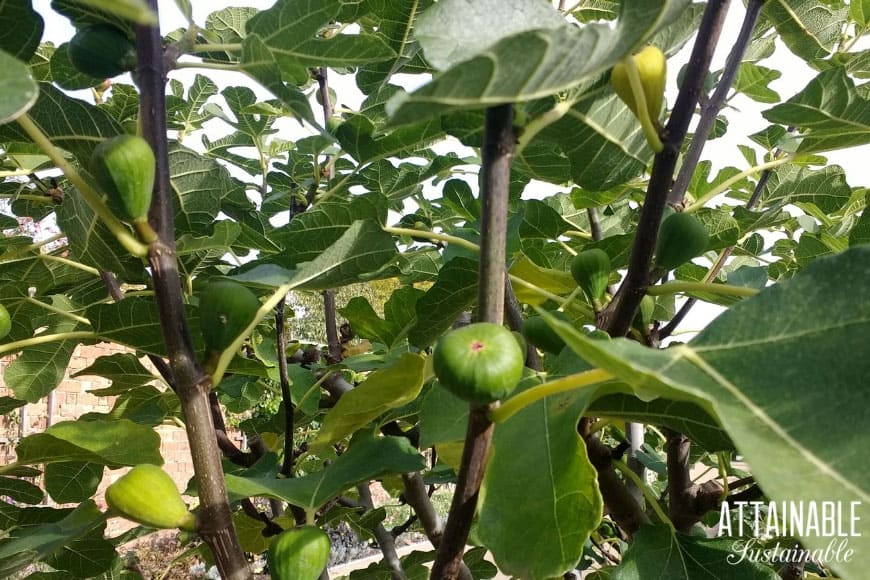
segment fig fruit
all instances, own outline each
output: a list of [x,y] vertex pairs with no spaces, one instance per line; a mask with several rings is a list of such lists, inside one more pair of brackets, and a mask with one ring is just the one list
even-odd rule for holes
[[273,539],[267,553],[267,561],[272,580],[317,580],[327,565],[330,554],[330,540],[326,533],[317,526],[306,525],[284,531]]
[[7,309],[0,303],[0,339],[4,338],[10,333],[12,325],[11,321],[11,317]]
[[706,250],[709,240],[709,235],[703,224],[692,215],[684,212],[678,212],[670,215],[662,223],[659,230],[654,261],[655,265],[666,270],[672,270],[702,253]]
[[254,318],[261,304],[256,294],[240,283],[229,280],[210,281],[200,296],[199,309],[200,326],[207,351],[221,353],[241,334]]
[[94,78],[101,79],[110,78],[136,68],[136,51],[134,45],[124,32],[108,23],[101,23],[88,26],[78,31],[71,40],[68,48],[70,61],[78,71]]
[[110,207],[124,219],[134,223],[147,221],[147,216],[151,201],[155,178],[156,162],[154,154],[148,142],[138,136],[125,134],[117,136],[102,142],[95,148],[90,161],[90,170],[102,190],[108,195]]
[[502,399],[512,392],[522,377],[525,355],[511,331],[500,325],[489,323],[476,323],[452,331],[441,337],[436,344],[433,356],[434,371],[441,385],[457,396],[473,404],[482,405]]
[[[541,350],[553,354],[559,354],[565,345],[565,341],[553,330],[541,316],[531,316],[524,321],[522,330],[523,334],[530,343]],[[554,311],[549,313],[562,320],[568,321],[567,315],[560,311]]]
[[604,296],[607,286],[611,269],[611,263],[608,254],[602,250],[596,248],[582,251],[573,258],[571,265],[571,273],[575,280],[591,302],[600,301]]
[[[663,52],[655,46],[648,45],[632,57],[637,67],[649,118],[655,125],[659,119],[663,105],[667,73],[666,58]],[[611,83],[616,93],[620,98],[639,119],[640,117],[637,103],[629,81],[628,74],[624,63],[620,62],[613,69],[611,73]]]
[[106,488],[105,496],[106,502],[113,511],[131,520],[146,526],[163,529],[179,528],[188,531],[194,531],[196,526],[195,516],[189,511],[171,477],[158,466],[150,464],[141,464],[132,468],[129,472]]

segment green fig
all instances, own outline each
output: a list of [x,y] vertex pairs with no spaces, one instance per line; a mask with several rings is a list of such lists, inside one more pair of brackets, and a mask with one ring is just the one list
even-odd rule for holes
[[672,270],[702,253],[706,250],[709,240],[709,235],[703,224],[690,214],[682,212],[670,214],[662,223],[659,230],[654,261],[655,265],[666,270]]
[[330,554],[330,539],[323,530],[315,526],[307,525],[284,531],[273,539],[267,553],[267,561],[272,580],[317,580],[327,566]]
[[146,221],[151,202],[155,179],[156,163],[155,156],[148,142],[139,136],[123,134],[102,142],[95,148],[90,161],[90,170],[102,190],[108,195],[110,207],[120,214],[121,218],[134,223]]
[[200,325],[207,351],[214,353],[221,353],[241,334],[254,318],[261,304],[256,294],[240,283],[229,280],[210,281],[200,296],[199,315]]
[[594,302],[599,301],[603,298],[606,291],[611,269],[611,263],[608,254],[602,250],[596,248],[582,251],[573,258],[571,265],[571,272],[573,277],[590,301]]
[[12,325],[11,317],[7,309],[0,303],[0,339],[4,338],[10,333]]
[[163,529],[179,528],[188,531],[194,531],[196,527],[196,518],[188,509],[170,476],[158,466],[150,464],[142,464],[136,466],[106,489],[105,496],[106,502],[113,511],[131,520],[146,526]]
[[71,64],[80,72],[94,78],[101,79],[110,78],[135,69],[136,65],[136,51],[133,43],[123,31],[105,22],[88,26],[78,31],[69,43],[68,52]]
[[438,340],[433,355],[433,367],[440,384],[457,396],[473,404],[488,404],[504,398],[514,390],[521,379],[525,360],[525,353],[510,330],[500,325],[489,323],[475,323],[449,332]]

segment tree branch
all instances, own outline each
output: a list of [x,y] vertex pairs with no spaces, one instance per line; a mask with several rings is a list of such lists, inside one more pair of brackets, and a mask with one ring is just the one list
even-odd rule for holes
[[[478,297],[478,314],[481,321],[502,324],[505,295],[505,255],[510,168],[515,145],[512,104],[494,106],[486,110],[481,174],[481,243]],[[445,530],[432,570],[432,578],[451,580],[458,578],[461,569],[462,557],[477,504],[478,495],[492,438],[493,425],[488,416],[490,405],[477,406],[471,405],[465,442],[457,481]]]
[[675,206],[682,206],[686,192],[719,111],[723,108],[728,94],[737,75],[764,1],[760,0],[749,0],[740,32],[729,56],[718,84],[712,96],[702,105],[700,117],[691,142],[683,158],[681,167],[668,198],[668,204]]
[[[228,580],[238,580],[252,576],[237,538],[228,501],[209,400],[210,377],[204,375],[194,352],[185,313],[175,251],[173,205],[168,154],[162,39],[158,27],[137,25],[138,80],[141,92],[140,119],[143,135],[153,149],[157,163],[155,189],[148,220],[158,235],[158,240],[149,247],[149,259],[163,335],[186,424],[201,505],[198,532],[211,549],[222,577]],[[157,13],[157,0],[148,0],[149,7]]]
[[613,299],[601,315],[599,326],[613,336],[624,336],[629,330],[640,303],[650,283],[650,267],[657,238],[659,225],[683,142],[696,107],[703,82],[708,70],[714,49],[718,41],[730,0],[712,0],[707,3],[689,62],[683,85],[663,134],[663,149],[655,158],[644,204],[641,210],[635,240],[633,244],[626,276]]

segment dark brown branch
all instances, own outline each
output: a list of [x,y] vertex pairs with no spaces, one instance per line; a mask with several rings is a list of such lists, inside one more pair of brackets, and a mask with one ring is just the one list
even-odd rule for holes
[[292,400],[288,371],[286,351],[285,308],[286,301],[283,297],[277,305],[275,314],[276,332],[276,343],[280,385],[284,410],[285,425],[284,430],[284,456],[280,473],[285,477],[293,477],[294,459],[293,455],[295,426],[294,425],[294,407]]
[[668,203],[675,206],[682,206],[684,197],[719,111],[723,108],[728,94],[735,80],[764,2],[760,0],[749,0],[740,32],[727,60],[718,84],[713,94],[701,107],[701,113],[692,140],[682,161],[682,165],[668,198]]
[[[140,90],[140,118],[142,133],[153,149],[156,159],[156,183],[148,220],[158,235],[158,241],[150,245],[148,258],[151,266],[155,293],[164,338],[177,391],[184,414],[198,488],[201,508],[197,531],[212,551],[221,576],[228,580],[238,580],[252,577],[236,535],[223,477],[220,451],[215,437],[209,398],[211,380],[202,371],[193,348],[186,317],[175,251],[172,190],[170,186],[168,154],[162,38],[158,27],[138,25],[136,29],[138,62],[137,74]],[[157,0],[149,0],[149,6],[157,13]]]
[[679,94],[669,120],[663,132],[663,150],[655,158],[644,204],[640,212],[639,221],[626,275],[614,298],[602,313],[600,327],[613,336],[624,336],[628,331],[643,297],[650,283],[650,267],[657,238],[659,226],[683,141],[694,113],[705,77],[727,13],[728,0],[711,0],[706,6],[693,50],[688,64],[683,86]]
[[690,465],[689,460],[691,443],[686,437],[679,433],[670,430],[664,429],[667,439],[666,443],[669,509],[669,517],[677,530],[688,534],[692,527],[703,518],[706,513],[717,506],[722,494],[723,488],[718,481],[713,480],[700,484],[694,484],[690,477]]
[[[486,110],[482,156],[481,196],[482,214],[478,301],[479,320],[498,324],[502,324],[505,292],[505,255],[510,167],[516,142],[512,126],[513,110],[510,104],[492,107]],[[485,470],[485,463],[491,444],[493,425],[488,416],[489,406],[471,406],[469,416],[465,442],[457,481],[445,530],[432,570],[432,578],[451,580],[459,577],[462,567],[462,557],[476,508],[480,484]]]
[[613,457],[610,449],[595,436],[586,436],[585,441],[590,461],[597,472],[597,478],[606,510],[613,520],[630,538],[644,523],[649,523],[649,519],[629,490],[612,464]]

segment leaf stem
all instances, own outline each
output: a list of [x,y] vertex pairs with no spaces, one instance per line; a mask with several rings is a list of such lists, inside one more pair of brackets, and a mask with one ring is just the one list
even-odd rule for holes
[[660,520],[671,528],[672,532],[676,532],[674,525],[670,519],[666,514],[655,496],[644,481],[623,461],[614,459],[611,464],[620,471],[622,475],[633,482],[638,489],[640,489],[644,497]]
[[191,53],[217,52],[221,51],[226,52],[239,52],[243,50],[243,46],[242,43],[213,43],[215,44],[206,43],[204,44],[197,44],[192,47]]
[[17,352],[26,348],[33,346],[66,340],[96,340],[100,338],[97,333],[89,331],[74,331],[54,334],[45,334],[25,339],[4,344],[0,344],[0,355]]
[[525,148],[542,129],[556,122],[569,112],[574,103],[572,100],[560,100],[551,109],[540,115],[532,119],[523,127],[521,132],[518,137],[516,146],[515,155],[519,156]]
[[505,421],[524,408],[546,397],[560,393],[592,386],[611,379],[613,375],[609,372],[602,369],[592,369],[550,381],[544,383],[528,389],[512,397],[490,413],[491,420],[497,424]]
[[91,326],[90,320],[86,318],[61,309],[28,296],[24,299],[29,303],[36,305],[44,309],[59,315],[86,325]]
[[647,105],[646,98],[637,65],[633,55],[628,55],[621,60],[626,72],[635,102],[636,114],[641,124],[643,132],[650,147],[654,153],[660,153],[663,149],[663,145],[654,122],[650,117]]
[[407,236],[418,237],[434,241],[438,241],[459,246],[474,252],[480,253],[480,246],[468,240],[446,234],[442,234],[426,230],[420,230],[389,226],[381,226],[385,232],[401,236]]
[[730,177],[717,186],[712,189],[693,203],[687,206],[683,211],[687,213],[691,213],[701,208],[711,200],[731,187],[732,185],[749,176],[769,170],[789,162],[793,161],[793,155],[785,155],[785,156],[751,167],[741,172]]
[[127,228],[108,208],[103,202],[100,195],[86,182],[82,178],[73,166],[64,158],[62,154],[29,116],[25,114],[16,119],[17,123],[21,126],[28,135],[64,174],[79,192],[91,208],[129,253],[138,257],[145,257],[148,252],[147,246],[137,241]]
[[175,70],[184,69],[203,69],[227,71],[237,72],[245,74],[244,70],[241,70],[238,64],[232,64],[216,63],[199,61],[197,62],[177,62],[174,67]]
[[676,280],[664,283],[656,286],[652,286],[647,289],[647,294],[652,296],[669,295],[679,293],[702,292],[726,296],[747,297],[751,297],[757,294],[760,290],[754,288],[724,284],[718,283],[683,281]]
[[95,276],[99,276],[99,270],[81,263],[65,258],[48,254],[39,254],[37,257],[44,260],[60,263],[79,270],[86,272]]

